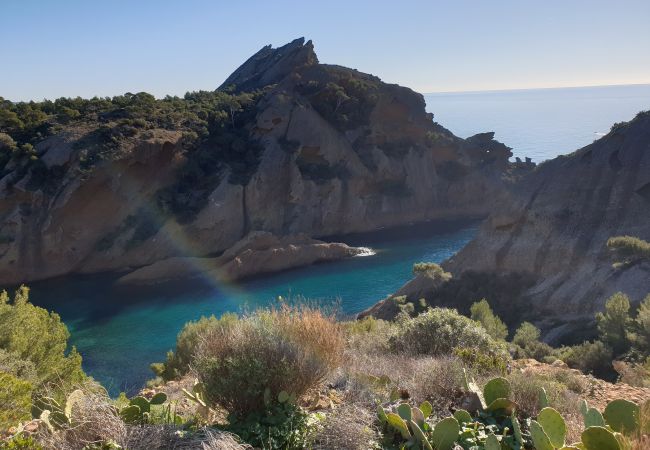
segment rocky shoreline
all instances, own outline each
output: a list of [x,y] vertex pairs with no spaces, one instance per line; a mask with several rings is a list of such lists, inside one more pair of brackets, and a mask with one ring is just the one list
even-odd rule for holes
[[134,270],[118,279],[115,284],[126,286],[149,285],[200,277],[205,277],[225,282],[230,282],[261,275],[300,267],[322,262],[333,261],[368,254],[369,249],[361,247],[351,247],[343,243],[328,243],[301,235],[285,236],[281,238],[265,232],[253,232],[244,238],[220,256],[211,258],[187,257],[178,257],[168,258]]

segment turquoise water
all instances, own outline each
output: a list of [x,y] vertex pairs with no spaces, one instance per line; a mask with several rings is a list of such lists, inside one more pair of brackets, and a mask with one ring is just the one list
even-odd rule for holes
[[116,276],[89,276],[59,279],[33,284],[31,298],[34,303],[57,311],[71,330],[72,341],[84,358],[84,369],[101,382],[114,394],[122,390],[132,393],[153,376],[149,369],[149,363],[163,360],[167,351],[173,348],[176,335],[185,322],[207,315],[240,310],[270,303],[280,295],[287,297],[301,296],[327,303],[338,303],[342,314],[354,314],[370,306],[394,291],[410,278],[413,263],[421,261],[440,262],[454,254],[472,238],[477,229],[477,223],[448,222],[427,224],[378,233],[341,237],[352,245],[372,247],[376,255],[350,258],[339,262],[320,264],[239,283],[236,287],[220,286],[209,280],[196,279],[152,289],[116,289],[111,285]]
[[[326,302],[339,302],[342,313],[351,314],[361,311],[400,287],[410,276],[412,264],[419,261],[439,262],[453,255],[473,237],[478,225],[465,223],[438,223],[366,235],[341,237],[342,241],[354,245],[371,247],[377,251],[376,255],[307,267],[249,281],[235,287],[219,286],[209,280],[193,280],[146,290],[139,289],[119,290],[111,286],[116,276],[105,275],[51,280],[33,285],[32,299],[35,303],[59,312],[71,330],[73,343],[83,355],[85,370],[104,384],[114,394],[122,390],[133,393],[152,375],[148,368],[150,363],[163,360],[167,350],[173,348],[176,335],[185,322],[207,315],[240,310],[270,303],[278,296],[301,296]],[[613,123],[633,118],[638,111],[650,108],[650,85],[635,86],[441,94],[426,94],[427,109],[435,114],[435,119],[459,136],[466,137],[483,131],[496,131],[496,138],[513,147],[515,156],[529,156],[538,162],[583,147],[608,131]]]
[[572,152],[594,141],[607,132],[614,123],[631,120],[639,111],[650,109],[650,85],[591,87],[480,92],[425,94],[427,110],[434,113],[434,119],[458,136],[465,138],[480,132],[494,131],[496,139],[513,148],[513,155],[523,158],[527,156],[538,162]]

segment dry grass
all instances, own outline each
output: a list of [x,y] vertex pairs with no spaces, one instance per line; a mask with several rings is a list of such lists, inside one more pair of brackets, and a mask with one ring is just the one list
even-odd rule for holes
[[83,398],[73,406],[71,417],[71,424],[60,431],[50,432],[44,427],[40,427],[37,438],[44,448],[62,450],[76,450],[92,444],[108,441],[113,441],[123,446],[126,446],[127,427],[120,417],[117,410],[112,404],[105,390],[98,384],[94,382],[87,382],[77,388],[84,392]]
[[354,404],[347,404],[342,406],[328,415],[322,426],[316,433],[310,447],[314,450],[328,450],[332,449],[349,450],[364,450],[372,447],[371,443],[377,440],[378,434],[375,425],[376,416],[366,408],[362,406]]
[[[374,403],[376,399],[383,402],[389,400],[390,391],[396,388],[406,395],[416,404],[426,400],[430,401],[439,415],[448,415],[450,406],[457,400],[462,389],[463,377],[463,367],[461,361],[454,357],[445,357],[413,356],[389,354],[380,354],[370,355],[354,352],[349,354],[345,370],[340,375],[340,379],[336,384],[345,386],[345,394],[348,401],[364,404],[370,409],[374,409]],[[372,381],[374,377],[388,377],[391,381],[386,385]]]
[[207,398],[211,403],[220,405],[232,413],[243,415],[264,408],[264,392],[267,387],[274,399],[281,390],[292,393],[299,397],[316,387],[337,367],[341,364],[345,342],[343,330],[333,317],[309,306],[285,306],[270,310],[259,310],[240,319],[230,327],[211,330],[201,337],[193,367],[197,377],[205,384]]
[[567,387],[567,385],[553,377],[553,374],[535,374],[528,372],[521,373],[517,371],[512,373],[507,376],[512,388],[512,398],[519,406],[519,412],[528,417],[533,417],[537,415],[539,411],[539,396],[540,388],[545,388],[550,405],[556,409],[565,416],[570,415],[580,415],[578,407],[580,398],[578,394]]

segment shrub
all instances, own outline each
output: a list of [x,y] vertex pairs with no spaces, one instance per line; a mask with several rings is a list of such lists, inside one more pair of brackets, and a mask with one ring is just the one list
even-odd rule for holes
[[259,310],[240,319],[230,326],[211,329],[201,337],[195,359],[195,368],[198,378],[204,383],[207,400],[213,404],[219,404],[238,417],[265,409],[264,396],[267,389],[267,395],[275,399],[282,390],[299,397],[316,386],[341,362],[344,345],[344,335],[340,326],[332,318],[309,306],[292,307],[284,305],[277,309]]
[[632,321],[629,315],[630,303],[629,299],[625,294],[618,292],[611,296],[606,302],[604,312],[596,314],[597,325],[601,340],[613,350],[615,356],[622,354],[629,349],[629,341],[627,335],[631,325]]
[[539,329],[530,322],[523,322],[515,332],[512,343],[521,347],[525,347],[539,340],[541,334]]
[[69,332],[58,315],[29,303],[29,289],[22,285],[15,293],[12,302],[5,290],[0,295],[0,347],[20,360],[32,364],[34,369],[36,378],[35,383],[36,388],[52,382],[67,384],[77,383],[83,380],[84,374],[81,368],[81,358],[74,347],[68,351],[68,344]]
[[650,243],[637,237],[629,236],[618,236],[609,238],[607,242],[607,247],[611,250],[616,253],[619,258],[623,259],[623,262],[630,262],[637,259],[641,259],[650,258]]
[[449,273],[445,272],[441,266],[435,263],[429,262],[421,262],[413,264],[413,274],[417,275],[421,273],[425,273],[432,276],[442,277],[445,278],[450,277]]
[[231,313],[225,313],[219,320],[214,316],[206,317],[202,317],[197,321],[191,321],[185,324],[177,337],[176,344],[176,348],[174,352],[168,352],[166,362],[161,364],[157,363],[152,364],[152,370],[165,381],[178,378],[188,372],[198,343],[201,336],[206,334],[211,330],[231,326],[238,320],[236,315]]
[[508,335],[508,329],[504,322],[499,317],[495,315],[486,299],[482,299],[482,300],[473,304],[470,308],[470,318],[481,324],[492,338],[499,340],[505,340]]
[[523,322],[516,331],[512,341],[514,346],[513,355],[516,359],[527,358],[532,358],[542,362],[545,362],[556,355],[556,351],[549,345],[543,342],[539,341],[540,333],[539,329],[529,322]]
[[585,373],[592,373],[596,376],[606,379],[611,379],[614,374],[612,367],[612,350],[601,341],[594,341],[592,342],[585,342],[576,346],[566,347],[559,350],[560,359],[572,368],[578,369]]
[[459,314],[456,310],[444,308],[432,308],[416,317],[399,323],[390,339],[391,349],[396,352],[404,352],[409,354],[448,355],[452,354],[455,348],[467,348],[486,353],[503,350],[503,345],[491,338],[485,329],[472,320]]
[[650,354],[650,295],[648,295],[640,304],[638,308],[637,313],[632,325],[632,330],[629,336],[635,351],[642,355],[646,355]]
[[6,430],[10,427],[16,425],[19,421],[23,421],[30,418],[31,397],[33,388],[31,383],[22,380],[8,373],[0,372],[0,432]]

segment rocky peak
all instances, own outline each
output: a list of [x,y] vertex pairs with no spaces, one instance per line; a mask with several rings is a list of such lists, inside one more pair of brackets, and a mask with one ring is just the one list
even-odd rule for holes
[[234,86],[237,91],[249,91],[279,82],[289,74],[298,68],[319,63],[311,39],[305,43],[305,38],[301,37],[285,45],[274,49],[270,44],[264,47],[252,56],[230,75],[218,89],[225,89]]

